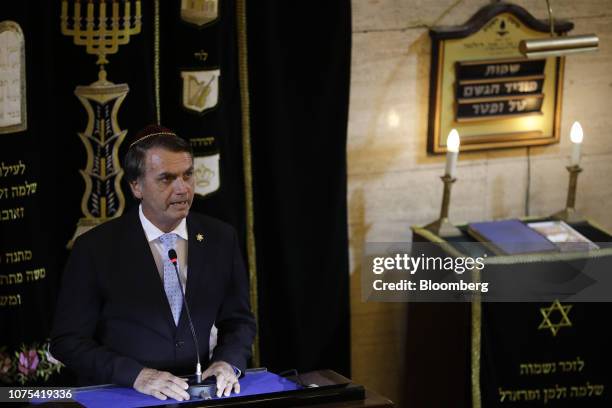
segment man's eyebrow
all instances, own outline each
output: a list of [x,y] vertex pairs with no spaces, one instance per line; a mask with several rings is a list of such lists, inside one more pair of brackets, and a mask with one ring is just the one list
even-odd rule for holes
[[[179,176],[177,173],[167,172],[162,172],[164,173],[160,173],[157,177],[157,179],[162,179],[167,177],[174,178],[178,177]],[[191,166],[182,174],[191,172],[192,174],[194,171],[194,167],[193,165]]]
[[177,176],[176,174],[169,172],[163,172],[158,175],[157,178],[160,179],[168,177],[172,177],[176,178]]

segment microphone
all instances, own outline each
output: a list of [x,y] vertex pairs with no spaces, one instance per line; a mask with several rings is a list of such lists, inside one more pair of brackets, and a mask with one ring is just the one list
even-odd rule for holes
[[181,281],[178,270],[178,257],[176,252],[173,248],[168,251],[168,257],[170,261],[174,266],[175,272],[178,280],[183,302],[183,306],[186,312],[187,317],[195,347],[197,361],[195,379],[195,383],[188,381],[189,385],[188,392],[191,396],[208,399],[205,397],[216,394],[216,383],[202,383],[202,374],[199,350],[199,346],[193,322],[190,313]]

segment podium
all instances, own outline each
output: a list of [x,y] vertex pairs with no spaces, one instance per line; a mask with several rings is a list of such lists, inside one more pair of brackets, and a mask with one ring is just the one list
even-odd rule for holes
[[[612,406],[612,381],[608,370],[612,362],[612,338],[604,327],[602,318],[612,312],[612,303],[599,303],[554,301],[542,303],[502,303],[472,301],[471,303],[412,303],[408,305],[409,326],[424,328],[418,334],[426,343],[410,337],[407,349],[419,349],[419,353],[408,353],[408,364],[419,373],[418,377],[408,379],[408,387],[413,393],[411,399],[418,406],[489,407],[508,406],[591,407]],[[539,257],[514,255],[504,267],[510,279],[517,268],[549,268],[553,274],[565,274],[571,263],[605,262],[612,265],[612,235],[592,221],[570,224],[576,230],[594,242],[611,244],[597,250],[572,255],[557,253]],[[413,227],[413,242],[447,243],[460,252],[466,247],[462,243],[476,242],[467,232],[467,225],[459,225],[462,236],[444,239],[421,227]],[[534,218],[526,221],[548,221]]]
[[394,407],[390,401],[330,370],[322,370],[305,373],[298,376],[284,378],[263,369],[253,369],[245,371],[245,376],[241,378],[241,393],[219,398],[215,396],[211,399],[198,399],[180,402],[170,399],[162,401],[150,396],[142,394],[132,389],[113,385],[105,385],[77,388],[73,389],[73,401],[49,402],[39,401],[31,401],[32,406],[43,407],[48,406],[101,408],[106,407],[174,407],[236,407],[240,406],[257,407],[285,407],[304,406],[322,408],[344,407],[348,408],[359,407],[381,408]]

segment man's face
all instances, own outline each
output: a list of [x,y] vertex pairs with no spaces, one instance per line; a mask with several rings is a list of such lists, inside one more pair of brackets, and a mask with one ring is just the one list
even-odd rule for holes
[[193,200],[194,194],[193,160],[188,152],[174,152],[158,148],[153,148],[147,151],[145,161],[145,172],[143,176],[130,184],[134,196],[141,200],[144,215],[156,226],[161,230],[167,232],[173,230],[187,215]]

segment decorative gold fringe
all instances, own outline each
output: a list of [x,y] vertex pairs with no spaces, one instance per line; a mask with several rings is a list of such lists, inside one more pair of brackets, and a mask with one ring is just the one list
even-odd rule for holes
[[[246,214],[247,228],[246,226],[250,289],[250,299],[252,310],[257,322],[258,320],[258,303],[257,284],[256,251],[254,232],[254,222],[252,176],[251,150],[250,139],[250,105],[248,85],[247,40],[246,0],[236,0],[239,69],[242,122],[243,160],[244,173]],[[253,363],[255,367],[260,366],[259,332],[257,331],[253,347]]]
[[160,125],[161,123],[160,92],[160,10],[160,5],[159,0],[155,0],[154,3],[154,78],[155,96],[156,118],[157,124]]
[[480,374],[481,364],[481,333],[482,305],[480,299],[475,299],[471,305],[471,374],[472,392],[472,408],[481,408],[482,404],[481,399]]

